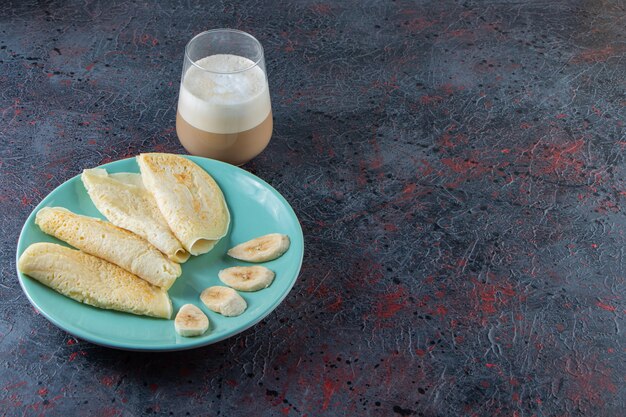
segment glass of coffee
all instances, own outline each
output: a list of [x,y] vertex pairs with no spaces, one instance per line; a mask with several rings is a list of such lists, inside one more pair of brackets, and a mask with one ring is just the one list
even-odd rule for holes
[[192,38],[186,46],[177,112],[176,129],[180,142],[189,153],[220,160],[236,165],[244,164],[262,152],[271,138],[273,126],[270,97],[262,45],[258,40],[248,33],[231,29],[217,29],[204,32]]

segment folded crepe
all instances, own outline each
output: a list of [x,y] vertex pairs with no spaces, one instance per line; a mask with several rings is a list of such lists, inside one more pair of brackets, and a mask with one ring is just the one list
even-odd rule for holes
[[219,239],[225,236],[228,230],[230,219],[230,215],[222,192],[218,185],[208,173],[188,159],[178,155],[158,153],[139,154],[137,161],[141,171],[142,179],[147,190],[152,193],[162,214],[170,228],[186,250],[193,255],[198,255],[210,251],[215,245]]
[[37,212],[35,222],[43,232],[53,236],[91,255],[99,257],[124,269],[150,283],[167,290],[182,273],[180,265],[170,260],[147,241],[132,233],[103,220],[76,214],[62,207],[45,207]]
[[30,245],[19,258],[18,267],[20,271],[58,292],[77,301],[100,308],[116,310],[134,314],[169,319],[173,310],[170,298],[164,289],[154,286],[117,266],[94,256],[56,244],[40,242]]
[[159,209],[153,196],[145,189],[140,174],[126,173],[113,174],[109,175],[105,169],[97,168],[84,170],[81,179],[92,201],[98,210],[113,224],[137,234],[149,242],[175,262],[181,263],[187,261],[190,255],[185,250],[170,229]]

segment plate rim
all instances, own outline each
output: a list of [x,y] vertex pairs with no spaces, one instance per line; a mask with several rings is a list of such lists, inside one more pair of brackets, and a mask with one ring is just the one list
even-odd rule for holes
[[[20,287],[30,303],[37,311],[58,328],[76,338],[101,346],[119,350],[145,352],[168,352],[189,350],[207,346],[217,343],[244,332],[257,324],[271,314],[284,300],[291,291],[299,277],[304,259],[305,243],[303,230],[299,219],[290,203],[271,185],[261,178],[239,167],[214,159],[184,154],[174,154],[194,161],[209,161],[228,168],[232,168],[262,184],[283,203],[295,218],[302,243],[302,251],[299,258],[295,275],[290,284],[281,295],[273,302],[269,308],[249,323],[235,329],[227,331],[216,339],[208,340],[199,339],[185,345],[167,344],[160,346],[141,346],[140,342],[133,345],[128,342],[115,342],[95,336],[69,330],[54,317],[41,308],[26,289],[23,282],[26,276],[19,271],[18,264],[20,249],[23,245],[24,233],[27,224],[34,223],[33,218],[40,209],[42,205],[54,191],[71,181],[79,179],[80,173],[64,181],[44,196],[34,208],[24,222],[20,231],[15,253],[15,265]],[[111,165],[124,161],[135,159],[136,156],[120,159],[96,166],[95,168],[106,168]]]

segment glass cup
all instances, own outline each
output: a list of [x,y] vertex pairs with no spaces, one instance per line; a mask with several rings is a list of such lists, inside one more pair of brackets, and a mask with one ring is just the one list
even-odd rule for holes
[[231,29],[215,29],[198,34],[186,44],[176,121],[176,130],[180,142],[189,153],[220,160],[236,165],[244,164],[262,152],[268,144],[272,134],[273,124],[270,97],[262,46],[258,40],[248,33]]

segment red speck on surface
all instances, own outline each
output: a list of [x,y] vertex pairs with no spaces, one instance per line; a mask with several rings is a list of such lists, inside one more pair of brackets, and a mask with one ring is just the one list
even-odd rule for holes
[[311,136],[311,141],[317,154],[322,155],[327,152],[326,151],[325,142],[321,136],[317,132],[313,132]]
[[564,139],[563,143],[557,143],[541,147],[532,146],[529,150],[524,152],[524,155],[530,155],[529,161],[533,167],[533,173],[553,177],[557,177],[561,179],[565,173],[569,173],[568,177],[577,178],[579,174],[584,174],[583,167],[585,164],[584,156],[582,151],[586,142],[583,138],[572,142]]
[[410,32],[420,32],[433,26],[437,22],[430,20],[423,17],[417,17],[419,18],[412,19],[406,22],[403,26]]
[[436,310],[436,314],[443,316],[447,314],[448,311],[446,307],[442,305],[439,305]]
[[157,38],[149,34],[138,34],[140,35],[133,34],[133,42],[137,43],[144,46],[155,46],[159,44],[159,42]]
[[[620,207],[614,202],[609,200],[602,200],[598,206],[595,209],[596,212],[604,214],[610,212],[614,213],[618,213],[620,211]],[[597,244],[592,244],[592,247],[597,248]]]
[[29,197],[24,196],[21,198],[21,202],[22,206],[29,206],[33,200],[33,198],[29,198]]
[[447,84],[444,84],[439,87],[446,95],[450,95],[454,94],[455,91],[462,91],[466,88],[462,86],[458,86],[450,83],[445,83]]
[[420,103],[424,105],[428,105],[435,104],[439,103],[443,101],[443,97],[435,95],[425,95],[421,97],[420,98]]
[[282,49],[286,52],[292,52],[295,50],[294,45],[298,44],[290,39],[288,33],[283,31],[282,33],[281,31],[281,35],[284,40],[286,44],[284,48]]
[[440,161],[451,169],[456,173],[464,173],[468,171],[474,167],[478,165],[478,163],[474,161],[470,160],[464,160],[461,158],[445,158]]
[[331,5],[327,4],[319,3],[321,4],[316,4],[312,6],[311,5],[311,10],[316,13],[323,15],[328,15],[331,11]]
[[458,175],[455,177],[448,174],[447,177],[455,180],[445,184],[448,187],[455,188],[464,182],[479,179],[489,175],[493,175],[497,168],[508,166],[508,163],[504,162],[496,165],[492,165],[481,160],[481,155],[476,152],[472,152],[468,158],[457,157],[451,158],[442,158],[440,162]]
[[372,160],[370,166],[372,170],[377,170],[382,167],[383,163],[383,160],[377,148],[375,148],[375,156]]
[[607,61],[610,57],[619,57],[623,51],[612,46],[607,46],[600,49],[592,49],[584,51],[576,55],[572,61],[575,63],[592,63],[603,62]]
[[342,294],[337,294],[337,296],[336,301],[328,306],[327,309],[330,311],[336,312],[340,311],[342,306],[343,302],[341,295]]
[[101,383],[106,386],[109,387],[110,387],[114,384],[115,378],[111,376],[105,376],[101,378]]
[[151,392],[154,393],[158,390],[159,386],[157,384],[153,383],[151,385],[150,383],[148,387]]
[[387,231],[394,232],[398,230],[398,228],[395,224],[391,223],[389,223],[384,225],[384,229]]
[[74,352],[71,354],[70,355],[68,359],[68,362],[71,362],[75,360],[77,356],[81,355],[83,356],[87,356],[87,352],[81,350],[81,351]]
[[505,304],[516,294],[510,284],[497,284],[483,283],[475,279],[471,279],[475,287],[472,291],[472,295],[476,302],[480,311],[488,315],[496,313],[500,305]]
[[87,71],[91,71],[95,65],[95,63],[91,63],[85,67],[86,72]]
[[327,223],[320,219],[321,220],[316,220],[315,223],[316,224],[321,228],[327,227]]
[[45,388],[42,388],[37,391],[38,393],[38,395],[42,396],[47,395],[49,391],[48,390],[48,389],[44,387]]
[[614,312],[616,311],[616,307],[604,303],[600,301],[599,300],[596,304],[596,306],[600,307],[600,308],[610,312]]
[[159,143],[155,145],[154,146],[154,151],[157,152],[169,152],[170,150],[170,146],[169,148],[168,144],[163,143]]
[[476,38],[475,37],[474,33],[470,30],[466,29],[457,29],[455,30],[447,31],[446,33],[449,37],[458,38],[463,38],[468,40],[472,39]]
[[383,295],[379,301],[375,304],[375,314],[380,319],[387,319],[393,317],[400,311],[407,306],[406,295],[406,291],[403,287],[399,287],[397,290],[391,293]]
[[417,187],[418,186],[414,183],[410,183],[405,186],[402,191],[403,196],[406,196],[410,198],[415,191]]
[[104,417],[117,417],[122,415],[122,411],[119,410],[113,407],[107,407],[105,408],[100,410],[98,414],[99,416]]
[[27,382],[25,381],[20,381],[12,384],[10,383],[4,386],[4,389],[8,391],[16,389],[21,387],[27,385]]
[[367,183],[367,167],[365,161],[361,160],[359,162],[359,172],[357,180],[357,184],[361,187],[365,186]]
[[338,383],[333,382],[333,381],[328,379],[324,379],[323,386],[323,397],[322,412],[328,409],[331,400],[338,387]]
[[448,133],[450,132],[445,132],[438,140],[438,145],[443,148],[453,149],[459,145],[468,143],[468,139],[466,135],[460,133],[452,134]]

